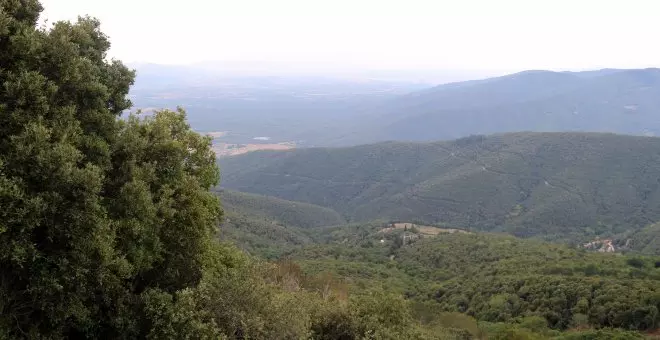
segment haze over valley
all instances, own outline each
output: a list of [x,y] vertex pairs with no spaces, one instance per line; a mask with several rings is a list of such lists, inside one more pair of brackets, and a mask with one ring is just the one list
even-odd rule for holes
[[298,147],[325,146],[346,146],[392,140],[411,141],[448,140],[472,135],[524,131],[551,132],[571,131],[578,132],[606,132],[648,136],[660,135],[660,120],[656,117],[660,106],[660,70],[651,68],[634,70],[612,69],[578,72],[528,71],[497,77],[435,85],[428,82],[397,81],[362,78],[279,76],[266,77],[224,76],[217,71],[204,73],[200,69],[149,65],[138,79],[131,96],[137,108],[173,108],[179,105],[187,107],[190,124],[200,132],[225,132],[215,140],[224,147],[228,144],[235,147],[247,144],[282,144]]

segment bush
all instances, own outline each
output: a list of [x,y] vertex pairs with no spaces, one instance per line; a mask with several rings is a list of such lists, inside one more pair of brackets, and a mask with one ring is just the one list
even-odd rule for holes
[[644,262],[642,259],[636,258],[631,258],[627,260],[627,264],[635,268],[637,268],[639,269],[644,267]]

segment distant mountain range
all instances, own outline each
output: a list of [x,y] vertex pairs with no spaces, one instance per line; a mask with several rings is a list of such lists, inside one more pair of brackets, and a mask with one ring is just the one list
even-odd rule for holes
[[388,101],[375,110],[379,112],[371,122],[354,130],[350,138],[344,137],[336,142],[346,145],[388,140],[428,141],[458,138],[474,134],[486,134],[521,131],[553,132],[558,131],[610,132],[641,135],[660,135],[660,69],[615,70],[607,69],[598,71],[576,72],[527,71],[501,77],[447,84],[409,94]]
[[138,77],[131,94],[136,107],[173,107],[180,105],[187,109],[192,127],[202,131],[226,131],[223,141],[231,143],[244,143],[257,136],[269,136],[273,142],[293,142],[300,147],[321,146],[347,146],[393,140],[404,141],[423,141],[448,140],[472,135],[524,131],[551,132],[571,131],[578,132],[608,132],[641,135],[660,135],[660,69],[618,70],[614,69],[580,72],[527,71],[499,77],[450,83],[429,88],[427,84],[365,77],[290,75],[244,75],[199,67],[138,65]]
[[591,133],[515,133],[489,136],[474,136],[447,142],[423,143],[390,142],[345,148],[315,148],[273,152],[256,152],[220,160],[222,187],[309,203],[334,209],[351,222],[369,221],[376,219],[417,221],[467,229],[506,232],[525,237],[536,236],[552,240],[573,241],[613,235],[638,230],[660,219],[660,138]]

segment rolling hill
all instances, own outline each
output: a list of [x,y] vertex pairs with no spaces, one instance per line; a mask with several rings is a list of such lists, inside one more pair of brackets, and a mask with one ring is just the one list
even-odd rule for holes
[[337,211],[350,221],[367,221],[378,219],[417,221],[467,229],[508,232],[523,237],[535,236],[566,241],[582,240],[640,229],[660,219],[660,138],[640,137],[593,133],[537,133],[528,132],[485,136],[474,136],[446,142],[424,143],[391,142],[345,148],[318,148],[273,152],[258,152],[220,160],[224,188],[261,194],[328,207]]
[[640,230],[634,232],[630,235],[625,235],[625,237],[621,237],[618,242],[622,246],[633,252],[650,255],[655,255],[660,256],[660,223],[656,223],[647,226]]
[[527,71],[500,77],[442,85],[404,95],[386,102],[376,109],[375,119],[354,129],[352,135],[344,135],[337,143],[343,145],[390,140],[426,141],[459,138],[474,134],[488,134],[521,131],[554,132],[568,131],[593,132],[608,132],[641,135],[660,135],[660,121],[657,117],[660,110],[660,69],[606,70],[578,72]]
[[[419,238],[405,246],[393,243],[394,238],[388,239],[384,244],[379,241],[384,236],[368,226],[332,228],[334,237],[341,231],[341,236],[337,238],[330,237],[327,244],[309,245],[296,250],[287,256],[298,262],[306,273],[314,274],[330,272],[346,280],[356,290],[380,285],[403,294],[415,303],[419,318],[429,317],[444,312],[458,312],[467,314],[482,322],[506,322],[523,325],[525,318],[540,318],[540,329],[566,330],[570,328],[609,327],[643,330],[654,330],[658,324],[660,265],[659,258],[597,253],[571,247],[534,240],[525,240],[505,235],[485,233],[463,234],[443,234],[430,238]],[[555,338],[547,335],[521,339],[540,339]],[[577,338],[612,339],[617,337],[576,337]],[[499,338],[506,339],[519,338],[508,335]],[[353,242],[344,241],[352,234]]]
[[641,135],[660,135],[660,69],[603,70],[582,72],[560,72],[533,70],[492,78],[457,82],[430,87],[428,83],[377,80],[368,77],[349,79],[326,77],[230,75],[201,68],[167,67],[156,65],[139,65],[136,84],[130,97],[137,107],[145,108],[182,106],[187,109],[190,124],[199,131],[221,131],[228,132],[217,142],[236,143],[255,143],[254,137],[266,136],[274,143],[291,142],[299,147],[322,146],[349,146],[394,140],[405,141],[430,141],[460,138],[474,134],[488,134],[521,131],[554,132],[568,131],[583,132],[608,132]]
[[238,192],[227,190],[220,190],[216,192],[221,200],[225,216],[221,224],[219,235],[221,239],[230,240],[247,252],[266,258],[275,258],[280,254],[296,247],[308,244],[314,241],[307,231],[317,227],[339,225],[346,222],[341,215],[334,210],[306,203],[289,201],[273,197]]
[[228,190],[220,190],[218,194],[222,202],[223,208],[227,213],[242,214],[265,219],[269,219],[276,223],[299,228],[309,228],[342,224],[346,222],[339,213],[331,209],[307,203],[289,201],[273,197],[244,193]]

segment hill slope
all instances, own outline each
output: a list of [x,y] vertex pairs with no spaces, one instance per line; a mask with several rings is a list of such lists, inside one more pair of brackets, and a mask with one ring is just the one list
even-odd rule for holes
[[620,241],[624,247],[627,245],[631,251],[643,254],[654,255],[660,256],[660,223],[654,223],[632,234]]
[[405,95],[380,107],[377,118],[342,140],[343,146],[354,143],[393,140],[425,141],[458,138],[474,134],[487,134],[517,131],[564,131],[609,132],[643,135],[660,135],[660,122],[655,118],[660,110],[660,69],[640,69],[636,70],[606,70],[576,73],[543,71],[528,71],[501,77],[443,85]]
[[339,213],[330,209],[301,202],[294,202],[271,197],[225,190],[221,190],[217,192],[221,199],[225,215],[224,220],[220,228],[220,239],[233,241],[241,248],[255,255],[267,258],[273,258],[284,252],[299,246],[309,244],[312,240],[307,230],[317,227],[343,224],[345,221]]
[[[642,330],[656,328],[658,324],[660,270],[657,257],[636,257],[590,252],[570,247],[533,240],[523,240],[503,235],[478,233],[474,234],[444,234],[431,238],[420,238],[405,246],[394,244],[390,238],[383,244],[377,241],[384,235],[367,226],[342,227],[342,237],[323,245],[311,245],[293,252],[290,256],[301,264],[306,273],[330,272],[344,278],[358,288],[382,285],[403,294],[417,303],[420,311],[428,310],[432,316],[444,311],[466,313],[481,321],[494,322],[520,322],[520,318],[535,316],[545,319],[543,323],[555,329],[594,327],[617,327]],[[343,239],[352,232],[355,243],[347,243]]]
[[521,236],[543,236],[547,238],[567,240],[614,234],[630,229],[638,229],[660,219],[660,138],[639,137],[586,133],[516,133],[488,136],[476,136],[448,142],[425,143],[386,143],[334,149],[306,149],[278,152],[259,152],[221,160],[223,171],[223,187],[310,203],[333,208],[354,221],[365,221],[381,218],[446,224],[457,227],[504,231]]
[[331,209],[303,202],[294,202],[274,197],[270,197],[227,190],[222,190],[218,192],[225,212],[230,213],[237,213],[270,220],[274,222],[289,226],[301,228],[308,228],[343,224],[345,221],[339,213]]

